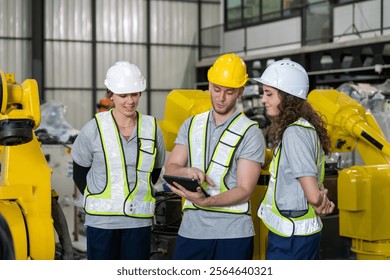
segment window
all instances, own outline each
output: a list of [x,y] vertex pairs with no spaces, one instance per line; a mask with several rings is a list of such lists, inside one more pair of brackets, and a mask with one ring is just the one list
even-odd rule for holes
[[[252,25],[267,21],[278,19],[284,17],[296,16],[300,14],[300,10],[304,1],[305,0],[226,0],[226,18],[225,23],[228,30]],[[321,1],[319,0],[310,0],[313,1]]]
[[227,0],[227,8],[226,17],[227,17],[225,22],[226,22],[227,29],[232,29],[243,26],[242,21],[242,5],[241,0]]
[[260,0],[243,0],[244,8],[244,18],[245,24],[252,24],[260,22]]
[[281,16],[282,3],[281,1],[269,0],[263,0],[262,3],[262,20],[267,20],[271,19],[278,18]]
[[306,19],[305,33],[305,45],[312,45],[329,42],[331,40],[330,19],[330,8],[329,4],[326,0],[325,2],[318,3],[310,5],[307,9],[305,9],[304,15]]

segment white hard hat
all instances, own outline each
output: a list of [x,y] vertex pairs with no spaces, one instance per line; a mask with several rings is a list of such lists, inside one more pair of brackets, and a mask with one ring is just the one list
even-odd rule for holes
[[113,66],[109,68],[106,74],[106,78],[104,82],[105,86],[111,91],[116,94],[123,94],[141,92],[145,90],[146,86],[146,81],[142,74],[137,66],[126,61],[117,61]]
[[282,60],[276,61],[267,67],[263,73],[260,78],[253,78],[254,80],[259,82],[265,85],[273,87],[287,93],[306,100],[309,88],[309,81],[307,73],[305,69],[299,64],[293,61],[286,59]]

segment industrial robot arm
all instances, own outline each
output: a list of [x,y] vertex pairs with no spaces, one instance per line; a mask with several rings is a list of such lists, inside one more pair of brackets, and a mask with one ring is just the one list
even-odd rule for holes
[[388,221],[390,216],[389,200],[390,196],[390,146],[374,117],[369,111],[365,111],[364,107],[346,94],[335,90],[314,90],[309,95],[308,100],[316,110],[322,114],[328,126],[328,131],[331,138],[332,152],[351,152],[356,149],[365,164],[352,166],[338,171],[337,184],[337,194],[339,214],[339,235],[352,238],[352,245],[351,250],[356,253],[358,259],[387,259],[390,254],[390,229]]
[[9,146],[18,145],[30,142],[33,138],[33,130],[39,126],[40,122],[40,112],[38,90],[37,84],[35,80],[27,80],[22,84],[20,85],[16,83],[13,74],[6,74],[0,70],[0,122],[0,145],[5,146]]
[[55,239],[51,209],[51,169],[48,165],[41,149],[41,145],[32,131],[40,125],[40,107],[37,82],[31,79],[27,80],[20,84],[15,81],[13,74],[6,74],[0,70],[0,157],[1,163],[0,190],[0,212],[8,222],[14,241],[16,259],[54,259],[55,253]]
[[372,114],[364,109],[364,107],[346,94],[336,90],[312,90],[308,97],[308,101],[316,111],[322,114],[327,124],[327,128],[331,141],[331,145],[332,152],[351,152],[357,149],[365,164],[386,164],[390,163],[390,144],[388,143],[375,119]]

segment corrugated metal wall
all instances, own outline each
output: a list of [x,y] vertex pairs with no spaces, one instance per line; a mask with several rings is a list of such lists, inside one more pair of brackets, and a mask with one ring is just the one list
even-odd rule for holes
[[44,65],[45,87],[45,93],[46,101],[53,101],[60,102],[66,106],[66,110],[65,119],[73,126],[78,129],[90,119],[92,115],[91,97],[92,79],[92,45],[91,40],[92,36],[91,0],[52,0],[50,1],[45,1],[45,14],[44,53],[45,61]]
[[[201,2],[201,11],[217,11],[211,20],[209,12],[202,26],[208,25],[212,22],[220,22],[219,1],[173,0],[51,0],[44,2],[44,88],[45,100],[60,102],[66,106],[65,120],[76,129],[80,129],[95,113],[95,102],[105,96],[105,88],[103,83],[107,69],[117,60],[127,60],[138,65],[147,80],[147,91],[143,94],[138,108],[140,112],[154,115],[159,119],[163,119],[166,96],[170,90],[177,88],[195,88],[195,65],[198,60],[198,34],[199,22],[198,6]],[[21,82],[27,78],[32,78],[31,21],[31,0],[0,0],[0,68],[15,73],[17,80]]]
[[15,73],[15,78],[19,83],[31,77],[31,63],[32,59],[31,48],[31,7],[31,1],[27,0],[16,0],[12,1],[6,0],[0,0],[0,67],[4,72]]
[[[46,100],[59,100],[67,105],[67,121],[77,128],[81,128],[93,115],[91,104],[93,100],[91,93],[91,88],[95,87],[97,91],[97,100],[105,96],[105,88],[103,83],[107,69],[117,60],[127,60],[139,66],[148,83],[148,92],[143,94],[138,108],[140,112],[154,115],[159,119],[163,118],[166,95],[174,88],[192,88],[195,84],[195,64],[197,60],[197,34],[198,24],[197,5],[196,1],[150,1],[150,7],[147,0],[96,0],[96,41],[93,41],[93,21],[91,0],[54,0],[45,2],[46,7],[45,14],[53,16],[46,16],[45,72]],[[95,58],[96,68],[92,70],[92,62]],[[96,46],[96,57],[92,56],[94,46]],[[148,28],[150,28],[150,37],[148,37]]]

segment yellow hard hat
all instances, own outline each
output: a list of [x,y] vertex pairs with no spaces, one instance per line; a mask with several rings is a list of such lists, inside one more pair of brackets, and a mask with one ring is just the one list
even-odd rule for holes
[[214,84],[221,86],[233,88],[240,88],[244,86],[248,80],[248,76],[245,62],[237,55],[233,53],[228,53],[230,54],[225,54],[218,57],[214,64],[208,71],[208,81]]

